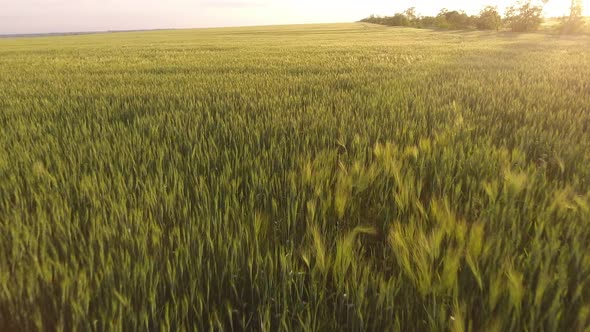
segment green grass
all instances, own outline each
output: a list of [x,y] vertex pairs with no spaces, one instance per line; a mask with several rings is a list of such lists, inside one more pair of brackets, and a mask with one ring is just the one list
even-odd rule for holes
[[428,31],[355,24],[147,32],[0,40],[0,330],[159,331],[255,330],[498,331],[589,331],[590,323],[590,38],[527,34]]

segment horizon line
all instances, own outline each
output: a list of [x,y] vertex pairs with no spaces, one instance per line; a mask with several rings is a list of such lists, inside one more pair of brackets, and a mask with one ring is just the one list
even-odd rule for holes
[[[41,32],[25,33],[0,33],[0,39],[19,38],[50,37],[57,37],[83,35],[99,34],[120,33],[140,32],[161,31],[190,30],[222,29],[231,28],[246,28],[263,27],[284,26],[307,25],[330,24],[360,23],[360,20],[356,21],[350,22],[326,22],[304,23],[267,24],[239,25],[216,26],[200,27],[174,27],[152,28],[146,28],[111,30],[92,30],[70,31]],[[545,17],[545,19],[558,19],[561,17]],[[590,16],[583,16],[589,18]]]

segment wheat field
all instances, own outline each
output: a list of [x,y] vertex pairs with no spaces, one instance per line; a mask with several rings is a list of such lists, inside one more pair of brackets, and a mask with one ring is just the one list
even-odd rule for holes
[[138,32],[0,40],[0,330],[5,331],[288,331],[590,331],[590,36],[562,37],[540,34],[445,32],[354,24],[339,24]]

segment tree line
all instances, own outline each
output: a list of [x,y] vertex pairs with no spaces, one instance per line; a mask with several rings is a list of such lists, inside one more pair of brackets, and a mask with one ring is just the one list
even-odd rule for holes
[[[417,13],[415,7],[409,8],[403,12],[397,13],[392,16],[371,16],[362,20],[364,22],[392,26],[403,26],[421,28],[434,28],[454,30],[468,29],[495,30],[508,29],[515,32],[530,32],[538,30],[543,22],[543,9],[548,0],[521,0],[506,9],[503,17],[496,6],[487,6],[477,15],[469,15],[464,11],[443,9],[435,16],[422,16]],[[585,23],[582,14],[582,0],[571,0],[571,8],[569,16],[562,17],[556,29],[563,33],[576,33],[582,31]]]

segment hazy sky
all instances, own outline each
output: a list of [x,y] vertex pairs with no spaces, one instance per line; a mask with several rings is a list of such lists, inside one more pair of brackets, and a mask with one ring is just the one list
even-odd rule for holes
[[[435,14],[443,7],[450,9],[463,9],[470,13],[476,13],[486,4],[498,5],[501,10],[516,0],[332,0],[0,0],[0,34],[48,32],[91,31],[104,30],[203,27],[331,22],[349,22],[358,20],[371,14],[391,14],[414,5],[421,14]],[[549,15],[557,15],[567,11],[569,0],[550,0],[546,10]],[[586,13],[590,12],[587,7]]]

